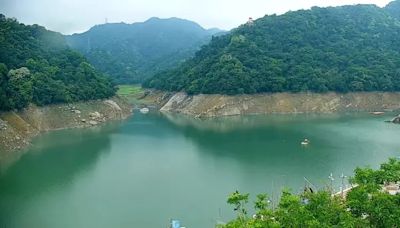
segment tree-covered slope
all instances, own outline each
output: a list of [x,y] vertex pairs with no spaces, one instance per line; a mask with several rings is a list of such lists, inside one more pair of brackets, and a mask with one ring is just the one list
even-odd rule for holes
[[38,105],[104,98],[114,95],[115,89],[111,82],[103,75],[99,73],[88,63],[84,57],[69,48],[61,34],[49,31],[39,25],[28,26],[20,23],[14,19],[10,19],[0,14],[0,110],[8,110],[24,108],[31,102]]
[[186,59],[193,56],[194,52],[198,50],[200,46],[204,44],[211,39],[211,36],[221,31],[217,29],[206,30],[199,25],[193,22],[176,18],[162,19],[156,18],[152,18],[142,23],[127,24],[123,23],[112,23],[95,26],[85,33],[66,36],[68,44],[73,48],[84,54],[95,67],[106,73],[118,83],[126,83],[139,82],[159,71],[175,67],[181,62]]
[[400,19],[400,0],[395,0],[397,1],[393,1],[388,4],[385,8],[388,13],[392,16],[398,19]]
[[251,23],[243,25],[226,35],[213,38],[209,45],[204,46],[195,56],[176,69],[160,73],[143,84],[146,86],[166,90],[180,91],[184,90],[190,93],[212,93],[233,94],[290,91],[312,91],[316,92],[333,91],[343,92],[352,91],[400,91],[400,21],[391,16],[384,8],[380,8],[374,5],[349,6],[322,8],[314,7],[310,10],[302,10],[279,15],[266,16]]

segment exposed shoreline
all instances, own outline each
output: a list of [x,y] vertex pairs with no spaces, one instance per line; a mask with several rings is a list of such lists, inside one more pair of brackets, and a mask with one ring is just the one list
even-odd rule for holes
[[316,93],[282,93],[266,94],[244,95],[229,96],[225,95],[188,95],[182,92],[172,95],[159,111],[173,113],[179,113],[200,118],[242,115],[263,114],[320,113],[355,112],[395,111],[400,110],[400,92],[357,92],[341,94],[332,92],[320,94]]
[[73,128],[82,128],[95,126],[109,121],[125,119],[131,115],[132,106],[122,98],[114,97],[109,99],[74,103],[68,104],[59,104],[40,107],[32,105],[23,110],[14,112],[0,112],[0,170],[19,158],[24,153],[24,149],[28,147],[32,139],[42,133],[50,131]]
[[[143,102],[142,106],[152,106],[166,113],[177,113],[197,118],[207,118],[229,116],[264,114],[283,114],[316,113],[361,112],[390,111],[400,111],[400,92],[387,93],[381,92],[372,92],[348,93],[344,94],[332,93],[319,94],[315,93],[286,93],[243,95],[230,96],[224,95],[190,95],[181,92],[177,93],[150,90],[138,100]],[[0,170],[8,163],[18,159],[23,153],[23,149],[28,147],[32,139],[43,132],[72,128],[80,128],[89,127],[113,120],[121,120],[130,117],[133,105],[123,98],[115,97],[110,99],[66,104],[61,104],[39,107],[32,105],[22,111],[14,112],[0,112]]]

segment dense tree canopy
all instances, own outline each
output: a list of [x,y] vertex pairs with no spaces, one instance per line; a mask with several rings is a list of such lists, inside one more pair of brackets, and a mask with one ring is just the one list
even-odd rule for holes
[[392,182],[393,183],[400,181],[400,161],[395,159],[390,159],[388,163],[382,164],[380,170],[374,170],[370,168],[356,168],[355,175],[352,179],[353,183],[358,185],[349,192],[345,200],[337,196],[332,197],[330,192],[324,190],[316,192],[307,191],[300,195],[293,194],[286,190],[283,193],[277,208],[272,208],[268,199],[267,195],[263,194],[258,195],[254,204],[254,208],[256,212],[255,216],[248,216],[246,205],[249,200],[249,194],[242,194],[237,191],[230,195],[227,202],[235,207],[233,208],[238,214],[237,218],[219,227],[232,228],[252,228],[256,227],[260,228],[281,227],[397,227],[400,223],[400,194],[392,195],[383,190],[384,184]]
[[398,0],[394,1],[393,1],[388,4],[385,8],[388,13],[392,16],[398,18],[396,19],[400,19],[400,1]]
[[[322,8],[314,7],[310,10],[302,10],[279,15],[266,16],[251,23],[243,25],[226,35],[213,38],[210,44],[205,46],[195,54],[195,57],[185,62],[178,68],[160,73],[144,83],[145,86],[164,90],[180,91],[184,90],[189,93],[211,93],[234,94],[290,91],[294,92],[305,91],[323,92],[328,91],[346,92],[351,91],[400,91],[400,29],[400,21],[394,17],[386,8],[380,8],[374,5],[349,6]],[[398,2],[392,4],[391,11],[398,10]]]
[[184,60],[192,56],[200,47],[211,39],[211,36],[222,31],[215,29],[206,30],[199,25],[193,22],[176,18],[162,19],[156,18],[152,18],[142,23],[135,23],[131,24],[119,23],[111,23],[95,26],[85,33],[66,36],[67,41],[70,46],[85,55],[94,66],[108,75],[117,83],[137,83],[157,72],[175,67]]
[[105,98],[114,95],[115,89],[110,80],[105,77],[94,69],[82,56],[68,47],[62,35],[54,32],[49,31],[42,27],[37,25],[27,26],[13,19],[6,18],[4,15],[0,15],[0,110],[22,109],[32,102],[38,105],[43,105],[62,102],[71,102],[75,101]]

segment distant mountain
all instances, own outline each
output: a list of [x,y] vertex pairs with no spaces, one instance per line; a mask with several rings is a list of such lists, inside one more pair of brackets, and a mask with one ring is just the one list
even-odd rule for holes
[[391,15],[392,16],[400,20],[400,0],[396,0],[391,2],[385,7],[386,11],[390,13]]
[[400,0],[390,3],[386,8],[380,8],[374,5],[360,5],[322,8],[314,7],[310,10],[301,10],[280,15],[271,15],[243,25],[233,30],[229,34],[213,38],[209,44],[204,46],[196,53],[194,58],[188,60],[178,68],[160,73],[145,82],[144,86],[165,90],[180,91],[185,91],[189,93],[208,93],[231,94],[273,92],[289,91],[293,92],[306,91],[322,92],[331,91],[345,92],[352,91],[400,91],[400,20],[394,18],[399,16]]
[[27,26],[14,19],[7,18],[0,13],[0,111],[7,110],[21,109],[32,103],[39,105],[86,100],[106,98],[115,95],[115,89],[111,81],[92,67],[82,55],[68,47],[63,36],[59,33],[49,31],[38,25]]
[[207,30],[194,22],[177,18],[162,19],[153,17],[144,22],[140,23],[127,24],[123,23],[113,23],[98,25],[93,27],[88,31],[81,34],[74,34],[65,38],[70,46],[85,55],[95,67],[106,73],[118,83],[127,83],[140,82],[157,72],[178,66],[177,65],[193,55],[200,47],[208,42],[212,36],[223,31],[216,29]]

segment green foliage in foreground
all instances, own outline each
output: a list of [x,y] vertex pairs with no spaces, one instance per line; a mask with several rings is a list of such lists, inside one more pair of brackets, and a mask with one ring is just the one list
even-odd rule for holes
[[373,170],[369,168],[357,168],[351,182],[358,185],[348,193],[346,200],[344,200],[339,197],[332,197],[330,192],[325,191],[321,191],[314,193],[306,192],[300,195],[295,195],[285,190],[282,195],[278,207],[273,210],[269,204],[268,196],[262,194],[257,196],[254,206],[256,212],[256,216],[249,216],[246,207],[249,200],[249,194],[242,194],[236,191],[230,195],[227,202],[232,205],[237,213],[237,218],[225,225],[219,225],[220,228],[252,228],[287,227],[398,227],[400,223],[400,195],[391,195],[382,190],[383,185],[386,183],[400,182],[400,161],[395,159],[390,159],[388,163],[382,164],[379,170]]
[[257,20],[252,24],[245,24],[226,35],[213,38],[209,45],[204,46],[195,56],[176,69],[160,73],[142,85],[162,90],[181,91],[196,94],[201,93],[210,94],[249,94],[256,93],[289,91],[293,92],[308,91],[318,92],[335,91],[341,92],[358,91],[400,91],[400,32],[400,21],[390,12],[400,12],[399,0],[386,8],[380,8],[374,5],[362,5],[322,8],[314,7],[310,10],[302,10],[281,15],[266,16]]
[[115,89],[111,81],[98,72],[79,54],[68,47],[62,35],[54,32],[49,31],[42,27],[37,25],[27,26],[18,22],[14,19],[10,19],[0,14],[0,110],[6,110],[20,109],[25,107],[30,103],[34,103],[38,105],[44,105],[56,103],[106,98],[115,95]]

